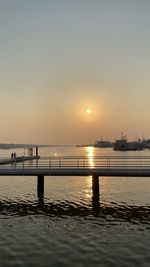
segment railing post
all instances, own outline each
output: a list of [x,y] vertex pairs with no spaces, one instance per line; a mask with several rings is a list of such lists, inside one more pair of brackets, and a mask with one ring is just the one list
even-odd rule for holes
[[51,158],[49,161],[49,167],[51,170]]
[[83,169],[85,166],[85,159],[83,157]]
[[36,145],[36,157],[38,157],[38,147]]
[[141,167],[141,157],[140,159],[140,169]]
[[110,166],[110,160],[111,159],[107,158],[107,168],[111,167]]
[[38,159],[36,159],[36,168],[38,168]]

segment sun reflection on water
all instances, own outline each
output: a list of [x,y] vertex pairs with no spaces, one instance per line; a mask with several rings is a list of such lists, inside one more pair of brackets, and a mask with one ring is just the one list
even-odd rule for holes
[[90,168],[94,168],[94,148],[92,147],[87,147],[87,151],[88,163]]
[[86,183],[85,194],[86,198],[90,199],[92,196],[92,176],[90,176],[86,177],[86,181],[85,179]]
[[[86,151],[87,161],[86,163],[88,167],[92,169],[93,167],[94,169],[94,148],[89,146],[90,147],[86,147]],[[85,195],[87,198],[91,198],[92,194],[92,176],[87,176],[86,179],[86,184]]]

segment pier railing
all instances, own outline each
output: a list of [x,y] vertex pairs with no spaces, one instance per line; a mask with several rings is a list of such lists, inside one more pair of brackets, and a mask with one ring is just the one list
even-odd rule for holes
[[70,156],[66,156],[64,157],[43,157],[31,158],[27,160],[18,161],[13,159],[13,161],[6,159],[0,159],[0,163],[8,161],[9,163],[0,164],[0,176],[22,176],[20,175],[29,176],[37,176],[37,192],[39,200],[39,204],[43,204],[44,190],[44,176],[92,176],[92,184],[93,198],[96,203],[99,203],[99,193],[100,195],[99,186],[99,177],[107,176],[110,177],[150,177],[150,157],[148,156],[139,157],[131,156],[81,156],[76,157]]
[[[0,169],[4,168],[5,169],[13,169],[11,168],[24,169],[104,169],[114,169],[112,168],[119,169],[132,169],[130,168],[138,169],[142,168],[143,169],[150,169],[150,156],[96,156],[80,156],[76,157],[72,156],[66,156],[62,157],[40,157],[40,159],[36,159],[27,161],[17,162],[18,161],[5,165],[0,165]],[[1,157],[0,162],[3,160],[7,160],[9,158],[2,159]]]

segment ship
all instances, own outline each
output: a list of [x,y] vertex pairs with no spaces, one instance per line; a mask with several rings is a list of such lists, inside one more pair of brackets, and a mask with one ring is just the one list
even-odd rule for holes
[[114,150],[125,151],[131,151],[142,150],[144,149],[144,145],[142,141],[140,141],[140,139],[137,141],[128,141],[126,135],[122,134],[121,133],[121,138],[116,140],[114,143],[113,148]]
[[144,148],[146,148],[150,149],[150,139],[145,140],[143,141],[144,143]]
[[94,147],[99,148],[105,148],[112,147],[113,146],[112,142],[105,140],[102,139],[100,140],[95,141]]

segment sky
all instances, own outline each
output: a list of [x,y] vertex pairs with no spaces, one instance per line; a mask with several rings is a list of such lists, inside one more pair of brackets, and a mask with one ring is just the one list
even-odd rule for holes
[[[149,123],[150,109],[150,0],[41,0],[0,0],[0,124],[0,143],[28,143],[51,144],[86,144],[93,143],[100,138],[114,140],[120,136],[123,131],[129,139],[144,138],[150,138],[150,127]],[[88,114],[87,109],[92,111]]]

